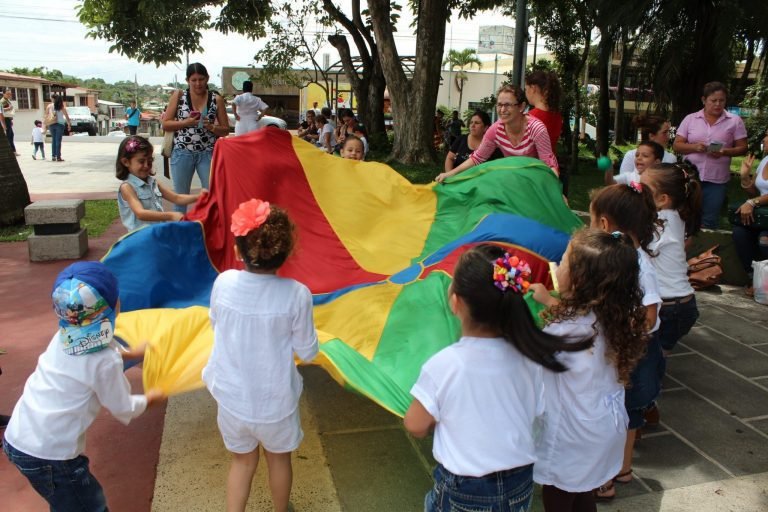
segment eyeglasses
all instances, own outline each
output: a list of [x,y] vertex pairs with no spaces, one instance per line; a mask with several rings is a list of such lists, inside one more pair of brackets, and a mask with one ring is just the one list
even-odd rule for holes
[[511,108],[519,105],[521,103],[496,103],[496,108],[500,110],[507,109],[511,109]]

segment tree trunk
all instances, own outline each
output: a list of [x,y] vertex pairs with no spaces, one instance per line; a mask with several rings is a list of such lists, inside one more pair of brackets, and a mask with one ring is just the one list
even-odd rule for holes
[[16,157],[13,153],[4,130],[0,127],[0,226],[16,224],[24,219],[24,208],[31,203],[28,187],[21,171]]
[[633,53],[628,41],[628,30],[623,27],[621,37],[621,60],[617,76],[616,109],[614,125],[615,141],[615,145],[625,145],[624,122],[624,98],[626,69]]
[[[579,144],[579,130],[578,125],[581,114],[582,105],[580,99],[580,87],[578,79],[581,75],[582,70],[588,65],[588,61],[591,44],[588,31],[585,38],[585,45],[578,68],[574,70],[573,90],[574,96],[574,128],[571,141],[571,159],[570,172],[573,173],[578,170]],[[585,82],[584,87],[588,84]]]
[[740,103],[744,98],[744,94],[754,61],[755,43],[755,39],[749,39],[746,51],[745,65],[739,81],[738,86],[734,92],[733,90],[733,96],[736,103]]
[[412,77],[408,78],[401,64],[395,43],[393,28],[390,22],[391,7],[389,0],[369,0],[368,3],[377,43],[379,57],[389,89],[393,114],[394,144],[391,158],[406,164],[437,164],[437,157],[433,144],[433,120],[437,97],[445,38],[446,20],[450,12],[448,0],[422,0],[418,5],[416,35],[416,60]]
[[613,46],[613,35],[609,27],[603,26],[599,28],[601,35],[601,40],[599,44],[598,65],[600,84],[596,133],[596,146],[598,155],[607,155],[609,146],[610,107],[609,100],[609,86],[608,65],[609,67]]

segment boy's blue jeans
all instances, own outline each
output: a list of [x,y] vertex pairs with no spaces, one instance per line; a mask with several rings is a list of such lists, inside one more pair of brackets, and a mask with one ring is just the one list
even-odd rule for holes
[[62,461],[56,461],[41,459],[28,455],[18,450],[3,439],[3,450],[8,458],[30,482],[35,491],[43,497],[48,503],[52,512],[103,512],[108,511],[106,500],[102,487],[89,470],[89,459],[82,455],[74,459]]
[[425,497],[425,512],[481,511],[486,512],[525,512],[529,510],[532,502],[533,493],[532,464],[479,477],[469,477],[452,474],[439,463],[433,473],[435,482],[432,490]]

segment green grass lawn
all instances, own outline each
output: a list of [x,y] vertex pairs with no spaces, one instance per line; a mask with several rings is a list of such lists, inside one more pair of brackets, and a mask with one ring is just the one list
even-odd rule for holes
[[[87,200],[85,203],[85,216],[81,221],[81,226],[87,228],[89,237],[96,237],[101,236],[112,223],[118,218],[119,214],[116,200]],[[10,226],[0,227],[0,242],[7,242],[26,241],[28,237],[32,232],[32,228],[21,223],[16,225]]]

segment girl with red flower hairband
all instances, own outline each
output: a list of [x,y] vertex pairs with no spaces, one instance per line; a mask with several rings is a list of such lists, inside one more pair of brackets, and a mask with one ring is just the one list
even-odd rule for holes
[[405,415],[404,426],[414,437],[423,437],[434,427],[433,455],[439,464],[434,472],[434,488],[426,495],[425,511],[485,508],[492,503],[505,504],[498,511],[526,510],[530,508],[533,492],[533,464],[535,460],[534,423],[544,412],[544,388],[542,366],[552,372],[563,372],[567,367],[555,358],[556,352],[582,350],[590,346],[591,339],[580,343],[567,343],[538,329],[522,296],[530,286],[531,269],[528,264],[495,245],[485,244],[472,248],[459,258],[448,294],[448,307],[461,323],[461,339],[432,356],[423,366],[419,378],[411,390],[414,399]]
[[614,483],[628,484],[633,480],[632,463],[634,443],[639,430],[653,414],[656,409],[655,402],[661,390],[660,376],[664,374],[665,363],[660,340],[657,334],[660,323],[658,313],[662,301],[655,269],[652,260],[657,254],[648,247],[653,242],[656,228],[660,225],[652,192],[639,183],[631,182],[627,185],[614,185],[602,188],[592,195],[590,207],[591,227],[608,232],[619,231],[629,235],[638,254],[640,287],[643,293],[642,303],[646,311],[646,327],[648,334],[645,354],[637,364],[630,377],[631,385],[625,390],[625,405],[629,418],[629,422],[621,469],[615,476],[596,489],[596,501],[611,501],[616,495]]
[[287,512],[292,482],[291,453],[297,449],[303,437],[298,406],[303,382],[294,362],[294,354],[307,363],[318,354],[318,338],[313,324],[311,292],[302,283],[276,275],[294,247],[294,226],[284,209],[256,199],[240,204],[232,216],[231,230],[235,237],[235,255],[244,265],[244,270],[227,270],[219,275],[213,285],[210,302],[210,318],[214,334],[213,350],[201,377],[219,406],[217,420],[225,446],[233,454],[227,485],[227,511],[244,510],[258,463],[260,444],[267,460],[270,488],[276,512]]
[[595,229],[584,229],[574,234],[555,274],[560,288],[560,300],[553,298],[542,284],[533,284],[534,299],[549,307],[543,314],[547,324],[543,332],[577,341],[589,336],[593,341],[591,349],[575,353],[558,354],[558,361],[570,368],[567,373],[544,372],[546,419],[541,438],[536,451],[537,459],[534,469],[534,480],[543,486],[544,509],[548,512],[578,512],[595,510],[594,490],[619,472],[625,442],[628,418],[624,403],[625,386],[629,381],[630,374],[645,349],[646,320],[639,283],[639,266],[637,253],[629,236],[618,231],[610,233]]
[[201,194],[178,194],[159,182],[154,177],[155,173],[153,169],[153,148],[151,144],[146,138],[139,136],[130,136],[122,141],[118,149],[118,155],[116,161],[116,177],[122,182],[119,187],[117,196],[119,212],[124,225],[129,232],[148,224],[166,221],[177,221],[182,219],[183,214],[178,212],[164,212],[162,198],[176,205],[188,205],[197,201]]

